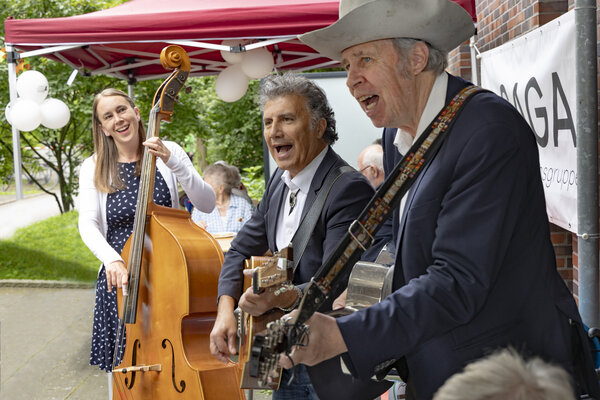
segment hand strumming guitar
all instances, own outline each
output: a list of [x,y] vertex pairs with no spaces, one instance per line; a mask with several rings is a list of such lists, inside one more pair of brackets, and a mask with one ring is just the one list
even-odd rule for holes
[[[276,286],[278,287],[269,288],[256,295],[250,286],[242,295],[239,301],[239,306],[243,311],[252,315],[253,316],[259,316],[274,308],[287,308],[296,302],[298,295],[297,291],[293,290],[288,290],[277,294],[276,290],[281,286]],[[254,269],[248,269],[243,271],[245,276],[252,276]]]

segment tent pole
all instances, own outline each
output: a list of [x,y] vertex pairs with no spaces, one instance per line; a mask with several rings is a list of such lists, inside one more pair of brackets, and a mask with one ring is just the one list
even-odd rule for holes
[[135,103],[134,94],[134,85],[135,85],[137,81],[134,75],[132,70],[127,70],[128,80],[127,78],[128,88],[128,95]]
[[470,45],[471,67],[471,71],[472,83],[476,85],[479,85],[478,71],[477,62],[477,58],[475,44],[475,36],[471,36],[470,41]]
[[578,176],[577,195],[578,233],[579,287],[579,308],[584,322],[590,327],[598,327],[600,322],[598,310],[599,304],[599,283],[598,226],[598,109],[597,86],[597,41],[596,0],[575,0],[576,58],[576,104],[578,104],[576,122],[577,144],[577,172]]
[[[23,195],[21,167],[21,155],[20,132],[13,124],[12,127],[13,153],[14,176],[16,191],[16,200],[22,200],[24,196]],[[11,44],[7,44],[5,45],[8,61],[8,77],[10,102],[14,103],[17,99],[16,78],[16,64],[18,57]]]

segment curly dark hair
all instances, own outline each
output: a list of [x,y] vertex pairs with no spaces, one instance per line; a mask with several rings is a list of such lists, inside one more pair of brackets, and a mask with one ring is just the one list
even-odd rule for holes
[[298,95],[306,99],[308,110],[311,115],[311,125],[313,129],[321,119],[325,119],[327,125],[323,136],[323,140],[330,145],[334,144],[338,138],[335,120],[334,113],[323,90],[317,84],[303,76],[292,72],[286,72],[281,75],[270,75],[263,79],[260,92],[260,102],[261,110],[264,111],[265,104],[270,100],[284,96],[293,95]]

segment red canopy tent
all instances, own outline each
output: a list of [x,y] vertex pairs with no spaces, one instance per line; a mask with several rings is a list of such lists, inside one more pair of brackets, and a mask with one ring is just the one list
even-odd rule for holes
[[[176,2],[161,2],[154,0],[131,0],[126,3],[106,10],[71,17],[40,19],[6,19],[5,24],[5,43],[22,52],[21,57],[41,55],[68,64],[79,71],[89,74],[107,74],[123,79],[134,78],[138,80],[161,78],[167,74],[160,64],[159,53],[168,44],[180,44],[188,53],[192,62],[191,76],[215,74],[228,66],[220,55],[220,51],[229,48],[220,44],[224,39],[250,39],[253,43],[246,46],[245,51],[264,46],[274,55],[276,69],[301,70],[334,66],[336,62],[321,56],[297,40],[297,35],[329,25],[337,20],[339,0],[222,0],[218,1],[198,0],[180,0]],[[476,21],[474,0],[454,0],[466,9]]]
[[159,56],[161,49],[170,44],[178,44],[188,52],[192,62],[191,76],[215,74],[227,66],[219,51],[230,47],[220,45],[224,39],[250,39],[254,44],[246,45],[246,50],[265,46],[274,54],[276,68],[300,70],[330,66],[336,63],[319,55],[296,39],[298,34],[329,25],[337,19],[339,0],[222,0],[218,1],[196,0],[180,0],[176,2],[161,2],[154,0],[132,0],[113,8],[87,14],[61,18],[35,19],[6,19],[5,24],[5,42],[22,52],[21,57],[41,55],[69,64],[75,69],[91,74],[105,74],[124,79],[134,77],[138,80],[160,78],[166,74],[160,63]]
[[[297,35],[327,26],[338,19],[339,0],[183,0],[168,2],[153,0],[131,0],[126,3],[109,9],[70,17],[41,19],[6,19],[5,24],[5,43],[9,58],[9,83],[11,100],[16,99],[15,49],[20,52],[20,58],[42,56],[65,63],[85,75],[104,74],[127,80],[131,86],[136,80],[163,79],[168,73],[161,65],[159,56],[162,49],[169,44],[178,44],[186,50],[191,60],[191,76],[216,74],[228,66],[219,52],[230,48],[221,44],[225,39],[247,39],[251,41],[243,50],[265,47],[272,53],[278,70],[290,69],[298,71],[335,66],[339,63],[320,55],[311,48],[298,41]],[[17,181],[17,198],[21,200],[19,134],[13,126],[15,174]],[[474,0],[454,0],[468,10],[475,20]]]

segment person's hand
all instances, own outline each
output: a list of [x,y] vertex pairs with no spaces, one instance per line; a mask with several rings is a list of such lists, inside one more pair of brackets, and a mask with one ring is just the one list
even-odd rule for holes
[[[276,295],[275,291],[279,286],[275,287],[269,288],[259,294],[254,294],[252,287],[249,287],[242,295],[239,301],[239,307],[245,312],[254,316],[259,316],[272,309],[277,307],[286,308],[294,304],[299,294],[294,289],[288,290]],[[254,269],[246,269],[242,272],[247,276],[252,276]]]
[[126,289],[128,282],[128,272],[123,262],[121,261],[114,261],[105,266],[107,286],[108,291],[112,293],[112,288],[115,286],[119,288],[124,287],[124,294],[126,294]]
[[[334,357],[347,351],[347,348],[337,324],[335,318],[321,313],[316,313],[307,321],[308,329],[308,337],[304,339],[302,345],[294,346],[290,355],[281,353],[279,357],[279,365],[287,369],[291,368],[295,365],[302,364],[313,366],[323,361]],[[297,310],[281,318],[291,318]]]
[[167,163],[170,157],[171,153],[168,148],[167,148],[159,137],[153,137],[143,142],[143,145],[147,147],[150,153],[162,159],[165,164]]
[[332,310],[342,309],[344,308],[346,304],[346,300],[348,289],[345,289],[340,296],[336,298],[333,302],[332,306]]
[[235,300],[227,295],[220,296],[217,316],[212,330],[210,334],[210,351],[213,356],[226,364],[230,361],[229,356],[236,353],[237,323],[233,311],[235,304]]

